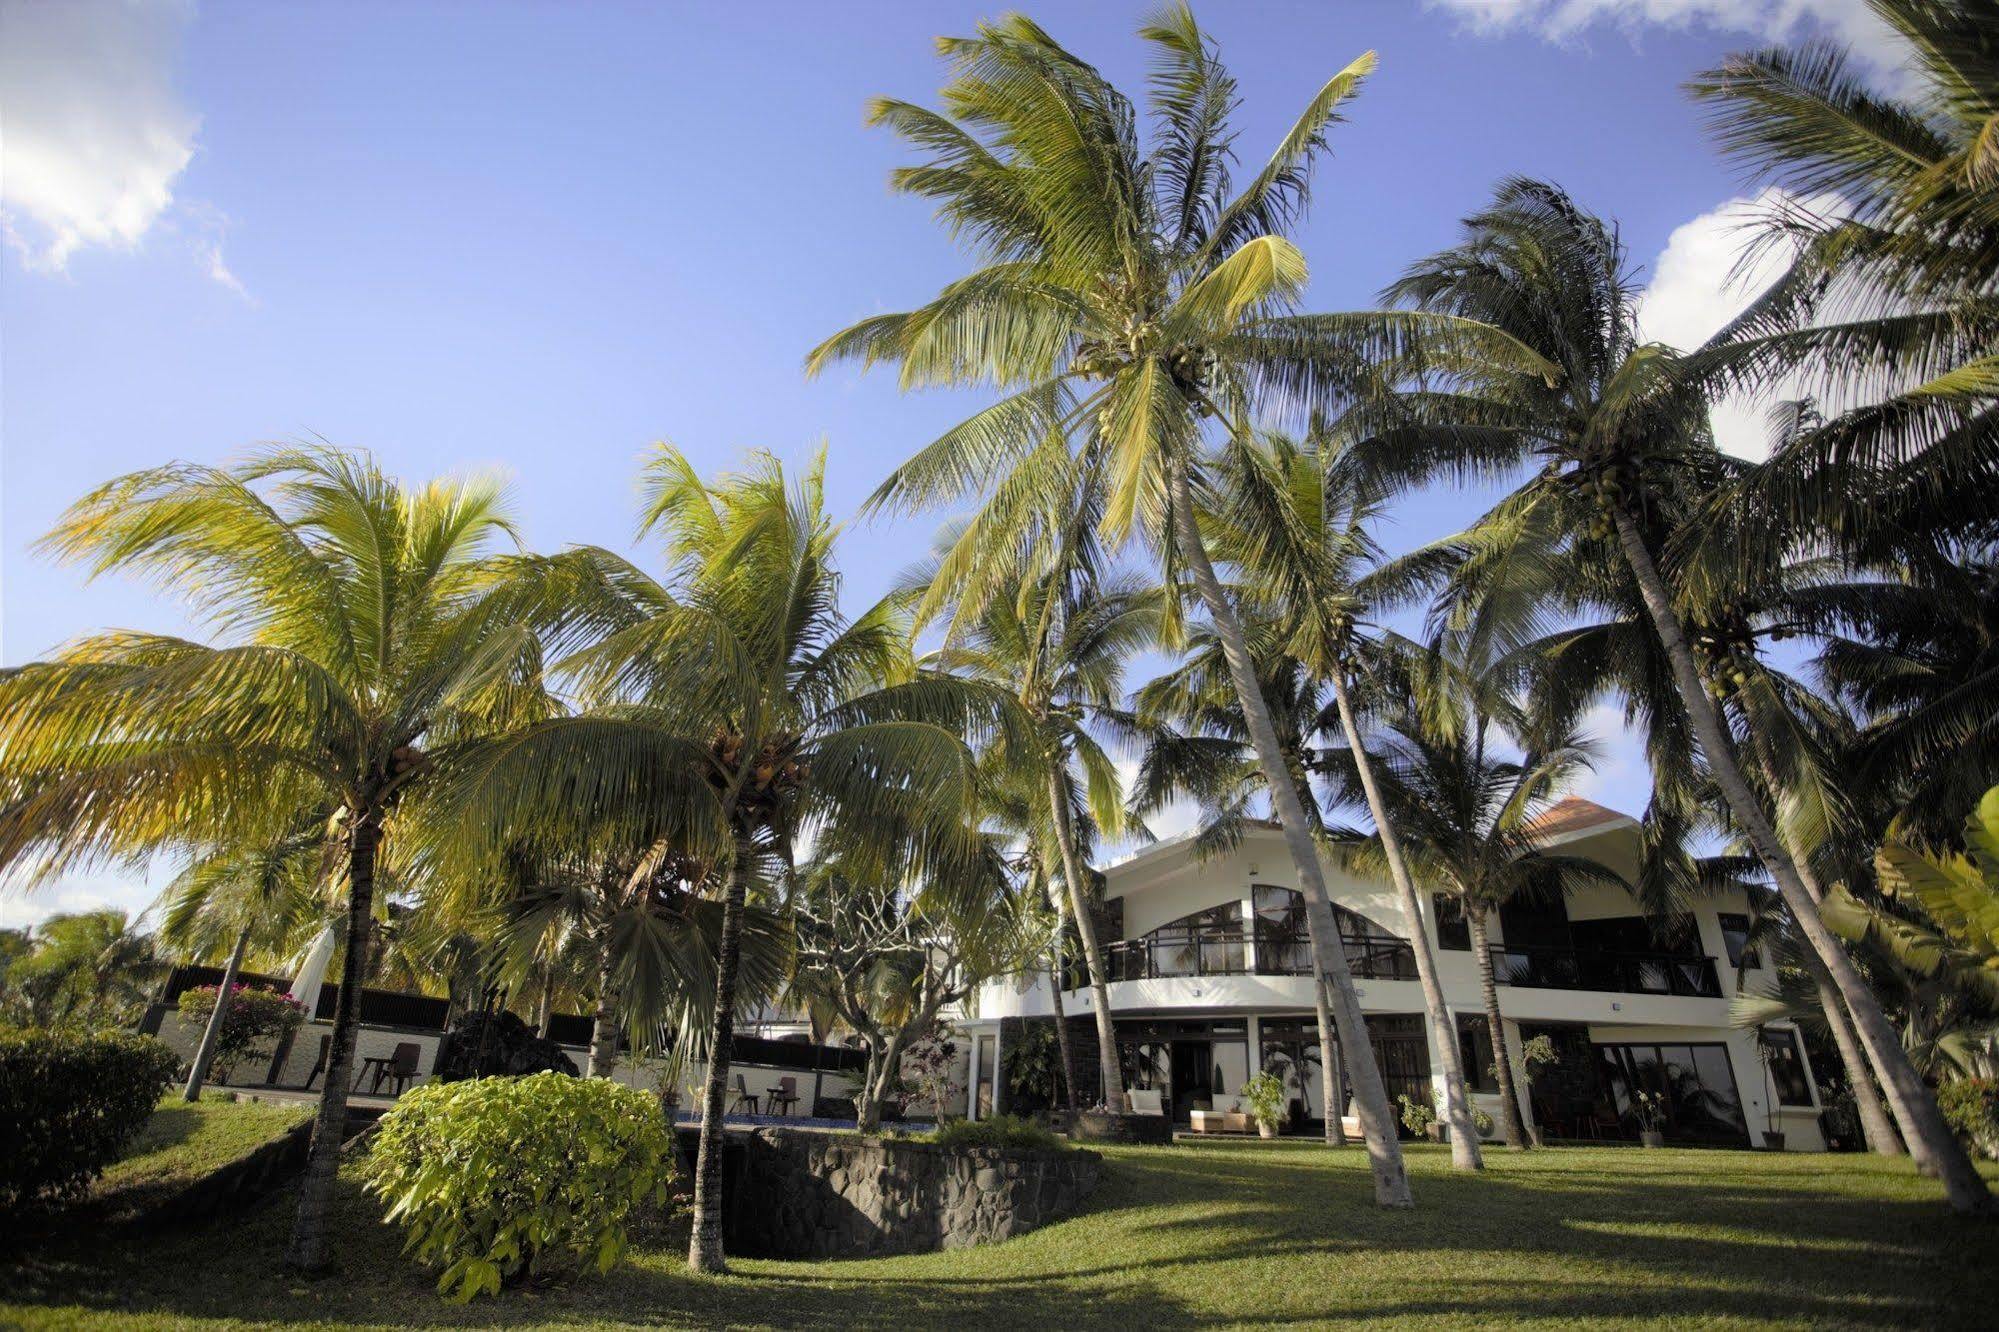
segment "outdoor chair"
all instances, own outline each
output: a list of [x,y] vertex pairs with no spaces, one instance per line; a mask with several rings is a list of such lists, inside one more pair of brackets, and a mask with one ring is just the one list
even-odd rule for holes
[[303,1085],[303,1089],[310,1090],[314,1081],[324,1073],[329,1060],[331,1040],[331,1036],[321,1036],[316,1058]]
[[1159,1116],[1164,1114],[1162,1091],[1155,1089],[1135,1089],[1127,1091],[1127,1096],[1130,1110],[1132,1114]]
[[796,1087],[796,1079],[791,1076],[780,1077],[777,1087],[767,1097],[769,1113],[779,1116],[789,1116],[800,1100]]
[[399,1096],[416,1073],[421,1051],[419,1044],[412,1042],[398,1043],[391,1055],[386,1057],[376,1056],[365,1059],[360,1075],[356,1079],[356,1088],[362,1078],[372,1073],[370,1094],[378,1094],[385,1080],[393,1082],[393,1096]]
[[743,1074],[739,1073],[735,1075],[736,1093],[728,1113],[746,1110],[748,1114],[755,1115],[760,1113],[760,1096],[749,1091]]

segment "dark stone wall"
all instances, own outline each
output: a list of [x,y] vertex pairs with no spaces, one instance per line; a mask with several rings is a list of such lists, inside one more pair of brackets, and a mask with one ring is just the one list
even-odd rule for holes
[[1042,1151],[952,1148],[936,1144],[773,1129],[734,1135],[724,1156],[724,1234],[728,1251],[752,1257],[835,1258],[926,1252],[1003,1240],[1065,1216],[1076,1208],[1098,1183],[1102,1158],[1092,1151]]

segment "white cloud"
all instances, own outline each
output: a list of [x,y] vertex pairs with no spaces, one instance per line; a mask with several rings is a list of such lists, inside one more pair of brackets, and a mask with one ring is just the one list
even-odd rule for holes
[[[0,0],[0,152],[0,225],[31,267],[61,272],[75,253],[90,247],[132,250],[176,207],[175,186],[195,152],[199,118],[173,86],[173,72],[193,11],[191,0]],[[222,257],[220,230],[196,212],[191,247],[210,277],[239,294],[247,294]]]
[[1849,45],[1857,57],[1884,75],[1899,76],[1906,53],[1898,38],[1871,13],[1865,0],[1425,0],[1429,5],[1459,14],[1475,31],[1494,32],[1525,26],[1553,41],[1571,41],[1602,25],[1620,28],[1635,38],[1646,25],[1674,28],[1705,26],[1767,42],[1792,41],[1821,33]]
[[[1695,348],[1717,332],[1783,273],[1789,254],[1771,247],[1744,253],[1751,223],[1782,196],[1768,190],[1754,199],[1736,197],[1676,228],[1651,268],[1651,277],[1638,310],[1643,337],[1684,349]],[[1749,459],[1767,456],[1768,444],[1762,405],[1742,398],[1727,398],[1715,404],[1711,415],[1717,442],[1726,451]]]

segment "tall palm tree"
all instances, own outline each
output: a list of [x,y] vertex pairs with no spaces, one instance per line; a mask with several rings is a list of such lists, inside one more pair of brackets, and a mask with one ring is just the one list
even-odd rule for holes
[[[1129,831],[1116,764],[1091,729],[1112,719],[1121,701],[1124,666],[1133,654],[1157,640],[1161,615],[1159,593],[1131,579],[1099,574],[1090,532],[1072,529],[1047,570],[1014,568],[1014,586],[993,591],[985,579],[983,604],[973,617],[962,603],[953,618],[954,635],[929,658],[938,668],[1014,693],[1038,732],[1032,750],[999,758],[1020,769],[1022,782],[1041,788],[1027,832],[1053,848],[1062,886],[1061,913],[1076,931],[1086,967],[1097,1033],[1102,1102],[1115,1111],[1124,1109],[1124,1095],[1088,857],[1096,835],[1117,837]],[[934,565],[911,576],[915,586],[937,590],[943,571]]]
[[[1016,546],[1021,525],[1058,511],[1070,476],[1080,471],[1103,498],[1100,531],[1112,548],[1139,536],[1163,564],[1170,587],[1189,577],[1223,641],[1260,765],[1281,774],[1281,754],[1238,618],[1201,536],[1195,502],[1211,461],[1210,434],[1247,438],[1255,406],[1310,407],[1366,377],[1366,352],[1399,351],[1418,330],[1436,345],[1461,335],[1481,345],[1512,341],[1454,318],[1407,311],[1386,321],[1294,313],[1308,273],[1302,254],[1281,234],[1307,206],[1311,168],[1341,107],[1377,63],[1369,52],[1323,85],[1265,164],[1240,191],[1230,181],[1236,85],[1184,4],[1161,9],[1140,31],[1153,50],[1151,146],[1142,145],[1133,103],[1029,19],[1015,15],[938,44],[951,69],[943,114],[894,99],[877,99],[870,115],[928,157],[892,176],[897,189],[937,201],[941,218],[972,250],[979,267],[918,310],[872,317],[828,339],[807,358],[812,373],[842,359],[898,363],[905,388],[982,384],[1005,394],[899,466],[874,497],[877,506],[925,507],[991,489],[961,544],[967,562]],[[1271,784],[1273,806],[1319,932],[1321,960],[1336,989],[1335,1011],[1381,1204],[1401,1207],[1411,1199],[1384,1087],[1373,1063],[1305,812],[1290,782]],[[1523,365],[1543,359],[1514,345]]]
[[[1488,916],[1520,898],[1547,900],[1590,885],[1629,887],[1613,870],[1592,859],[1543,849],[1533,823],[1588,761],[1587,751],[1572,737],[1538,738],[1517,714],[1504,722],[1475,711],[1463,724],[1441,731],[1413,710],[1373,734],[1376,753],[1369,759],[1408,856],[1425,880],[1456,900],[1468,926],[1502,1106],[1502,1128],[1507,1147],[1518,1150],[1529,1145],[1519,1089],[1514,1080],[1514,1055],[1505,1034],[1488,932]],[[1350,750],[1329,755],[1330,774],[1356,794],[1359,755]],[[1385,859],[1385,845],[1378,834],[1349,851],[1361,863],[1372,867]],[[1524,746],[1524,756],[1513,760],[1491,751],[1494,738]]]
[[469,738],[540,715],[539,649],[511,600],[490,595],[488,550],[511,535],[500,486],[489,478],[401,485],[360,454],[316,446],[268,449],[230,468],[177,464],[124,476],[78,501],[45,540],[42,549],[100,572],[147,575],[182,599],[226,641],[219,646],[128,630],[86,638],[48,659],[0,675],[0,865],[35,879],[90,861],[229,843],[246,828],[281,826],[306,810],[332,809],[325,836],[344,863],[348,927],[330,1054],[287,1262],[302,1269],[327,1265],[329,1220],[382,845],[396,834],[402,806],[440,760]]
[[447,787],[451,824],[481,828],[494,848],[511,838],[558,843],[581,825],[599,847],[646,848],[635,875],[666,873],[719,899],[721,906],[689,1263],[695,1270],[721,1271],[721,1134],[749,897],[775,898],[802,836],[837,833],[839,853],[854,870],[887,880],[920,878],[944,891],[979,883],[987,848],[976,832],[976,763],[968,740],[1017,726],[1010,700],[972,684],[915,671],[900,597],[891,597],[850,618],[840,611],[834,554],[839,528],[824,511],[823,453],[793,482],[770,455],[754,454],[744,472],[704,482],[681,453],[661,444],[644,467],[642,534],[662,537],[671,573],[661,582],[609,551],[586,547],[522,568],[518,579],[543,597],[543,623],[584,708],[501,737],[456,766]]
[[1401,848],[1394,811],[1381,790],[1361,734],[1365,719],[1355,700],[1356,681],[1364,682],[1369,654],[1379,655],[1365,628],[1382,593],[1381,552],[1370,532],[1388,497],[1347,449],[1268,434],[1234,442],[1223,458],[1213,520],[1215,549],[1243,574],[1242,600],[1260,603],[1270,618],[1291,628],[1286,650],[1330,690],[1335,717],[1382,849],[1382,861],[1411,928],[1410,944],[1432,1038],[1446,1082],[1445,1105],[1456,1167],[1481,1169],[1482,1161],[1450,1012],[1445,1002],[1416,887]]
[[53,914],[36,928],[25,954],[11,961],[6,976],[14,1019],[30,1027],[82,1032],[128,1027],[135,1023],[153,985],[164,968],[151,935],[142,931],[119,910]]
[[1389,292],[1391,299],[1486,324],[1540,350],[1560,372],[1523,375],[1515,364],[1464,354],[1429,386],[1383,407],[1383,438],[1398,443],[1409,473],[1448,467],[1506,472],[1531,463],[1539,468],[1513,497],[1521,507],[1544,506],[1557,527],[1575,534],[1586,558],[1629,576],[1670,677],[1676,708],[1733,820],[1769,874],[1804,937],[1825,965],[1871,1058],[1907,1111],[1912,1142],[1941,1173],[1953,1208],[1976,1211],[1990,1200],[1985,1186],[1943,1121],[1934,1096],[1910,1064],[1865,979],[1819,914],[1816,899],[1753,784],[1710,689],[1711,672],[1727,672],[1734,645],[1722,640],[1698,649],[1685,619],[1680,569],[1668,561],[1689,513],[1688,495],[1711,495],[1721,461],[1706,427],[1706,400],[1670,348],[1640,341],[1634,314],[1638,288],[1616,232],[1551,185],[1516,179],[1502,184],[1492,204],[1466,222],[1463,242],[1415,265]]

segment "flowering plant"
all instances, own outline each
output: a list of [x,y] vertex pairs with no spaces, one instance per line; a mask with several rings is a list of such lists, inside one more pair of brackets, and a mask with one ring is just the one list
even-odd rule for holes
[[[227,1010],[212,1059],[216,1081],[226,1081],[232,1067],[247,1056],[267,1057],[278,1042],[295,1033],[305,1018],[304,1006],[283,993],[238,984],[232,986]],[[187,990],[180,995],[178,1013],[183,1026],[198,1037],[211,1019],[219,992],[219,986],[203,986]]]

